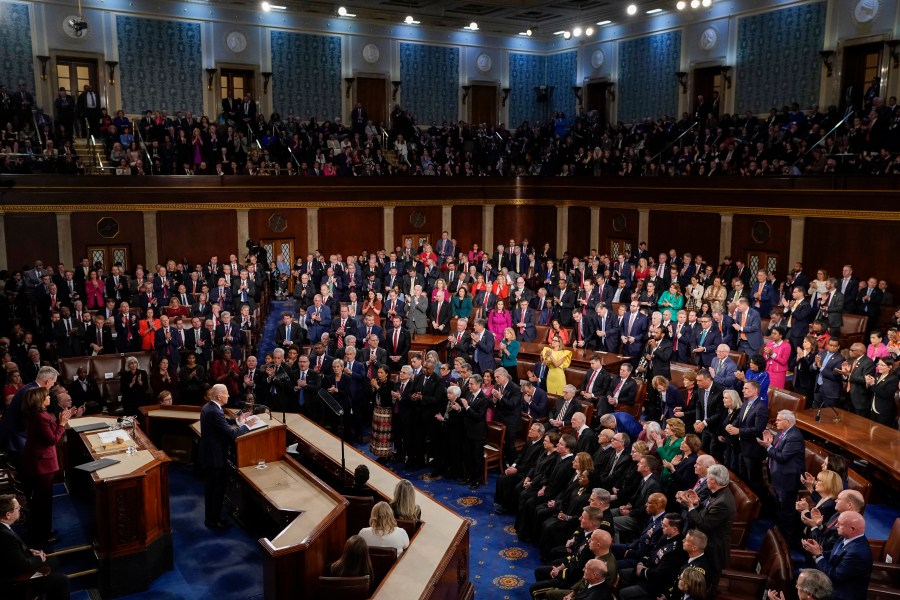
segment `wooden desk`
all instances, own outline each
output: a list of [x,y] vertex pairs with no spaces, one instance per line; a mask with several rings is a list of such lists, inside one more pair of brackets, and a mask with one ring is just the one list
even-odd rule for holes
[[[518,362],[534,362],[540,360],[540,356],[541,352],[546,345],[541,343],[532,342],[530,343],[520,343],[520,349],[518,357]],[[620,365],[631,360],[626,356],[622,356],[614,353],[602,352],[597,351],[596,354],[600,355],[605,370],[614,375],[618,375],[618,370]],[[596,352],[591,350],[575,349],[572,354],[571,365],[573,367],[585,369],[590,369],[590,358]]]
[[[99,560],[99,580],[101,593],[105,598],[144,591],[155,578],[172,568],[173,556],[169,506],[168,471],[169,457],[157,448],[139,428],[135,428],[133,438],[137,453],[131,456],[119,450],[103,450],[96,431],[79,433],[69,429],[66,442],[71,459],[67,479],[78,489],[77,481],[89,480],[94,501],[95,517],[95,551]],[[73,469],[77,465],[99,458],[113,458],[120,463],[89,474]],[[69,420],[69,427],[98,423],[113,424],[117,419],[97,416]]]
[[448,334],[443,335],[433,334],[419,334],[411,341],[410,352],[420,352],[424,353],[430,350],[437,351],[442,360],[446,360],[446,350],[448,343]]
[[[468,600],[474,597],[474,588],[470,580],[469,559],[469,524],[464,518],[417,490],[416,503],[421,507],[423,524],[407,549],[372,596],[375,600],[420,599]],[[302,415],[288,413],[287,418],[288,428],[298,439],[298,452],[331,472],[340,472],[341,440]],[[346,467],[351,474],[359,464],[367,464],[371,474],[368,485],[385,497],[392,497],[395,485],[402,478],[345,443]]]
[[827,408],[821,410],[821,421],[815,422],[815,409],[808,409],[797,412],[797,426],[814,436],[823,439],[860,458],[864,459],[887,476],[887,482],[893,482],[895,488],[900,480],[900,431],[882,425],[841,409],[835,409],[842,420],[838,423],[833,422],[835,414],[833,410]]

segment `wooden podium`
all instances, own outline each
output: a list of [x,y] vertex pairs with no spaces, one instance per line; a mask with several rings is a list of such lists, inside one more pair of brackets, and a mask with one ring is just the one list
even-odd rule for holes
[[[79,433],[69,429],[67,435],[69,462],[67,477],[77,490],[77,481],[89,481],[93,494],[95,517],[95,549],[99,562],[99,581],[101,596],[112,597],[134,593],[147,589],[152,581],[173,567],[173,554],[169,507],[168,464],[170,460],[165,453],[157,449],[138,427],[132,432],[136,454],[127,454],[121,449],[104,449],[95,431]],[[101,458],[113,458],[119,463],[88,474],[73,467]],[[96,423],[115,424],[116,418],[86,417],[68,421],[70,428]]]

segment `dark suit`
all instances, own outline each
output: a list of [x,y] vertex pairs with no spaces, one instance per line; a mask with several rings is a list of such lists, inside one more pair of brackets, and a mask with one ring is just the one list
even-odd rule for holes
[[482,333],[480,338],[473,348],[473,358],[479,374],[487,370],[493,370],[495,366],[494,350],[495,342],[494,334],[485,328]]
[[740,476],[760,498],[765,497],[762,476],[762,460],[765,455],[765,449],[757,443],[757,439],[762,439],[762,433],[768,422],[768,415],[767,406],[758,396],[753,403],[745,402],[741,409],[735,425],[739,430],[740,459],[739,472]]
[[[102,326],[100,334],[100,339],[102,339],[102,350],[97,354],[112,354],[116,352],[116,346],[109,328]],[[87,355],[92,355],[94,351],[89,344],[98,344],[98,334],[96,324],[92,324],[86,328],[83,340],[83,347]]]
[[739,314],[737,324],[743,323],[742,330],[734,334],[737,342],[736,348],[744,352],[750,357],[757,355],[764,342],[761,327],[760,313],[753,309],[748,309],[746,317],[738,311]]
[[[596,349],[605,352],[616,352],[620,344],[620,332],[616,326],[616,320],[612,315],[608,314],[605,318],[598,315],[594,319],[595,334],[597,337]],[[597,334],[598,330],[604,332],[604,337]]]
[[[616,410],[608,403],[609,398],[615,397],[617,401],[616,406],[633,406],[636,398],[638,385],[632,377],[628,377],[624,381],[619,375],[612,377],[609,386],[609,392],[605,403],[598,402],[597,410],[600,411],[602,405],[604,408],[600,415]],[[615,393],[618,388],[618,394]]]
[[46,594],[47,600],[64,600],[70,598],[68,577],[64,574],[55,571],[56,561],[52,558],[45,561],[31,552],[31,550],[13,530],[4,524],[0,524],[0,578],[5,580],[25,575],[29,575],[43,567],[48,567],[52,570],[47,575],[33,579],[28,582],[29,589],[38,594]]
[[834,591],[833,597],[845,600],[865,600],[872,571],[872,553],[867,539],[864,535],[847,543],[840,541],[830,552],[816,560],[815,567],[827,575],[831,580]]
[[821,367],[817,367],[815,363],[811,366],[815,380],[813,408],[836,406],[841,398],[843,386],[843,378],[839,371],[840,367],[846,361],[840,353],[832,354],[829,358],[827,351],[823,350],[817,354],[821,359]]
[[509,510],[518,503],[514,491],[519,482],[523,481],[527,474],[536,464],[543,451],[542,440],[526,442],[525,446],[512,463],[515,467],[515,473],[501,475],[498,479],[496,484],[494,502]]
[[523,404],[521,388],[512,380],[513,373],[509,382],[503,387],[501,396],[494,405],[494,420],[503,423],[506,427],[503,450],[503,465],[511,464],[516,453],[515,448],[515,442],[518,433]]
[[[177,369],[180,363],[180,353],[182,349],[182,342],[174,327],[170,326],[168,329],[164,328],[158,329],[155,334],[155,347],[157,359],[167,358],[170,364],[170,368]],[[166,340],[166,333],[169,332],[169,341]]]
[[[470,481],[482,482],[484,461],[484,446],[487,430],[487,424],[485,418],[489,401],[480,391],[469,401],[469,405],[463,414],[465,425],[464,450],[466,473],[468,474]],[[432,375],[432,379],[436,379],[436,376]]]
[[634,338],[634,342],[623,344],[623,352],[632,358],[633,365],[637,364],[642,349],[646,340],[649,320],[646,316],[639,312],[635,313],[628,312],[624,317],[620,335]]
[[[399,371],[401,367],[407,364],[407,356],[411,345],[411,341],[409,333],[406,329],[401,327],[398,334],[395,336],[396,329],[388,330],[384,341],[384,345],[387,352],[387,363],[394,372]],[[396,361],[391,358],[393,355],[398,357]],[[468,332],[464,337],[468,337]]]
[[814,312],[808,301],[804,299],[794,309],[794,301],[784,310],[784,326],[788,328],[787,340],[791,343],[791,348],[797,348],[801,346],[803,339],[808,333],[810,324],[814,316]]
[[598,414],[602,415],[608,412],[612,412],[612,409],[608,406],[606,396],[612,389],[610,385],[612,378],[608,372],[602,368],[598,371],[590,370],[586,373],[581,387],[581,391],[586,393],[593,394],[593,399],[586,399],[590,402],[594,403]]
[[548,403],[546,391],[537,386],[533,387],[531,402],[527,404],[523,404],[523,413],[525,413],[533,419],[537,419],[545,417],[548,415]]
[[892,374],[875,381],[877,382],[872,386],[872,410],[868,418],[893,429],[896,424],[896,406],[894,401],[894,397],[898,387],[898,375]]
[[875,369],[875,363],[863,353],[859,358],[852,362],[849,377],[845,378],[849,384],[849,392],[854,414],[855,413],[868,419],[871,408],[871,401],[869,390],[866,386],[865,375],[874,375]]
[[227,455],[231,442],[239,436],[248,432],[249,428],[245,424],[237,428],[232,428],[234,421],[225,418],[222,408],[215,402],[206,402],[201,411],[201,422],[200,457],[206,472],[205,497],[205,520],[207,524],[217,523],[221,521],[224,498],[228,474],[227,467]]
[[778,433],[769,447],[766,451],[769,474],[769,479],[774,489],[774,495],[776,499],[779,525],[788,540],[792,540],[799,527],[799,522],[795,505],[800,484],[800,476],[805,472],[805,444],[802,433],[796,426],[791,426],[788,430]]
[[730,555],[730,545],[731,533],[736,507],[733,495],[726,486],[711,494],[705,505],[699,505],[695,508],[688,511],[687,519],[690,527],[695,527],[706,533],[708,540],[706,551],[712,561],[715,572],[720,572],[728,562]]
[[[535,341],[537,335],[535,326],[536,322],[535,312],[531,309],[526,309],[523,314],[522,310],[518,308],[512,311],[512,319],[513,327],[516,332],[517,341],[529,343]],[[518,326],[519,323],[524,323],[524,326]]]
[[718,431],[722,427],[726,412],[723,402],[724,386],[716,382],[712,382],[707,391],[695,385],[693,401],[695,407],[696,415],[694,420],[685,424],[692,429],[694,421],[702,421],[706,426],[700,435],[704,451],[712,454],[721,460],[724,453],[724,448],[719,449],[716,437]]
[[698,366],[705,367],[710,367],[715,356],[716,347],[722,343],[722,337],[717,327],[711,324],[708,330],[699,329],[696,334],[691,343],[691,350],[703,348],[701,352],[694,353]]

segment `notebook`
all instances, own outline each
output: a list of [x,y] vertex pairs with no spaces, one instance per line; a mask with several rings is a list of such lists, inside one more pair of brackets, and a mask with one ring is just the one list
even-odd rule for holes
[[96,460],[76,466],[75,468],[90,473],[97,471],[106,467],[111,466],[120,462],[121,461],[109,458],[102,458],[97,460]]

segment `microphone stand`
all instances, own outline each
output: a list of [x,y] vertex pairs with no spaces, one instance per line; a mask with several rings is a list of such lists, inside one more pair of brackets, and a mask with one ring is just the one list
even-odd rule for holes
[[341,441],[341,481],[342,485],[346,490],[347,484],[347,475],[345,455],[345,441],[344,436],[345,434],[343,420],[344,410],[341,406],[327,390],[321,387],[317,395],[327,407],[338,417],[339,437]]

